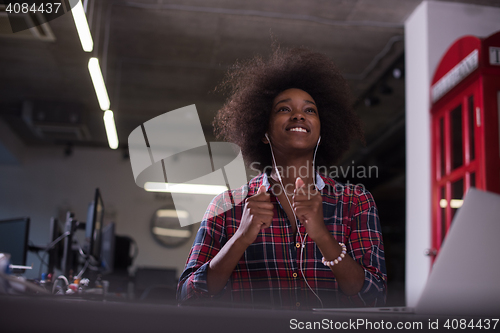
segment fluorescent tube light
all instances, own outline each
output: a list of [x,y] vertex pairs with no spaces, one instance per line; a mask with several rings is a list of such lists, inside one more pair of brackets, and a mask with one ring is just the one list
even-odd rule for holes
[[83,50],[86,52],[91,52],[93,49],[93,42],[88,23],[81,1],[77,1],[79,2],[71,9],[73,17],[82,46]]
[[110,103],[105,85],[102,74],[99,64],[98,59],[93,56],[89,61],[88,66],[90,74],[96,93],[98,100],[100,106],[103,111],[108,110],[110,106]]
[[447,200],[445,199],[441,199],[440,202],[440,207],[442,208],[446,208],[447,206]]
[[146,182],[143,188],[147,191],[154,192],[165,192],[176,193],[193,194],[197,194],[216,195],[221,193],[227,190],[226,186],[195,184],[172,183],[150,182]]
[[191,231],[189,230],[169,229],[168,228],[154,227],[153,229],[153,233],[160,236],[165,236],[183,238],[187,238],[191,237]]
[[113,112],[110,110],[108,110],[104,112],[104,116],[103,117],[107,136],[109,145],[111,149],[117,149],[119,144],[116,128],[114,120]]
[[[450,202],[450,207],[456,209],[460,208],[463,204],[463,200],[461,199],[451,199]],[[442,208],[446,208],[448,204],[447,200],[445,199],[441,199],[440,202],[440,207]]]

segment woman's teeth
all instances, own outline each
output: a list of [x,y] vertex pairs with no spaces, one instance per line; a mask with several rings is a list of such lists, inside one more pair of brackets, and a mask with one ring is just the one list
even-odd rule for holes
[[302,128],[291,128],[290,131],[301,132],[307,133],[307,130],[306,130]]

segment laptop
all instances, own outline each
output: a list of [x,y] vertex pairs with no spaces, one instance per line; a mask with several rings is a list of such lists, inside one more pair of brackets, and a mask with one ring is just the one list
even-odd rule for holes
[[455,215],[452,224],[436,259],[423,291],[415,307],[345,308],[314,309],[314,311],[357,312],[381,312],[452,315],[498,315],[500,311],[500,195],[471,188],[467,193],[462,206]]

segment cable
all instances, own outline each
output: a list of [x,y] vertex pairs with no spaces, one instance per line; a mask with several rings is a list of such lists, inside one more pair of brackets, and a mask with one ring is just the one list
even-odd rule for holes
[[81,278],[81,277],[86,270],[87,268],[93,271],[99,271],[100,269],[99,265],[99,261],[93,256],[90,254],[85,254],[85,253],[81,245],[77,242],[78,246],[78,251],[81,257],[85,260],[84,262],[84,266],[77,276],[74,278]]
[[67,231],[53,241],[46,246],[45,251],[47,251],[51,249],[60,241],[64,238],[71,234],[71,232],[69,231]]
[[85,261],[85,263],[82,269],[78,274],[79,275],[75,276],[75,279],[81,279],[82,276],[85,271],[89,265],[89,261]]
[[80,256],[84,258],[85,259],[87,259],[88,255],[84,253],[86,252],[83,251],[83,249],[79,243],[78,244],[78,249]]
[[66,284],[66,288],[68,288],[69,284],[69,282],[67,278],[63,275],[59,275],[54,282],[52,290],[52,294],[54,294],[56,288],[59,280],[63,280]]
[[[44,255],[43,259],[39,254],[38,251],[33,251],[36,256],[37,256],[40,261],[39,273],[38,276],[41,276],[41,273],[44,266],[44,265],[47,266],[49,265],[44,261],[44,259],[48,253],[44,250]],[[34,246],[34,244],[31,240],[30,242],[29,240],[30,246]]]
[[[71,234],[68,230],[67,232],[64,233],[57,238],[46,246],[45,248],[39,250],[41,250],[45,252],[43,259],[38,253],[39,252],[35,252],[35,255],[39,258],[41,263],[40,264],[39,272],[38,276],[41,276],[41,273],[43,266],[44,265],[48,267],[48,265],[45,261],[44,263],[44,259],[49,251],[59,242],[64,238]],[[31,245],[32,244],[34,243],[30,241]]]
[[[324,307],[323,303],[321,299],[313,290],[308,283],[306,278],[302,269],[303,259],[302,261],[305,245],[303,244],[301,244],[301,248],[299,265],[300,270],[306,284],[319,301],[321,305],[321,309],[322,308]],[[307,236],[307,232],[304,237],[305,239]]]
[[[315,159],[316,155],[319,145],[321,138],[321,136],[319,136],[317,144],[314,152],[313,159],[313,172],[315,172]],[[316,182],[316,176],[314,173],[313,179],[314,185],[316,189],[317,190],[318,190]]]
[[[300,222],[297,218],[292,205],[287,195],[279,172],[277,169],[277,165],[273,151],[271,141],[266,132],[265,135],[269,143],[273,160],[279,180],[284,192],[285,192],[285,196],[289,204],[295,219],[297,227],[297,232],[301,241],[299,263],[299,269],[309,290],[313,293],[320,303],[323,309],[323,303],[321,299],[308,283],[302,268],[302,260],[305,244],[305,240],[307,236],[307,232],[303,239],[300,230]],[[313,160],[313,172],[315,172],[314,167],[314,161],[321,137],[320,136],[316,145]],[[317,176],[313,173],[313,181],[316,189],[317,190],[316,182],[315,177]]]
[[44,258],[46,257],[47,253],[47,251],[46,253],[45,251],[43,259],[38,253],[35,253],[36,255],[40,260],[41,261],[40,265],[39,272],[38,276],[41,277],[42,271],[44,265],[47,266],[48,266],[48,264],[44,262]]

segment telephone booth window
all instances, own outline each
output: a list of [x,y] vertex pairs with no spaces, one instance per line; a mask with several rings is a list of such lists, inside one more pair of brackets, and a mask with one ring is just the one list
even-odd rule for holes
[[[439,136],[440,144],[440,158],[438,162],[439,164],[440,162],[440,173],[439,177],[441,177],[446,174],[445,165],[445,147],[444,126],[444,119],[442,116],[439,120],[439,131],[437,134],[438,138]],[[444,196],[443,194],[443,198],[444,200]]]
[[444,240],[444,237],[446,233],[447,228],[446,223],[446,214],[447,202],[445,192],[445,188],[443,185],[440,190],[440,206],[439,204],[440,210],[440,220],[438,225],[440,226],[439,230],[439,236],[438,236],[441,242]]
[[452,170],[454,170],[461,166],[463,162],[462,153],[463,149],[462,140],[462,111],[461,104],[451,111],[450,117],[451,119],[451,127],[452,159]]
[[474,96],[470,95],[468,99],[468,119],[469,147],[469,151],[468,149],[469,156],[469,160],[472,160],[471,161],[475,159],[475,155],[474,124],[475,124],[474,117]]
[[462,201],[464,193],[464,183],[463,179],[461,179],[451,184],[451,198],[450,203],[451,215],[451,219],[449,220],[452,220],[457,210],[457,209],[461,207],[463,201]]
[[492,49],[500,50],[500,32],[489,37],[484,40],[473,36],[466,36],[456,41],[448,50],[437,67],[431,85],[431,98],[432,102],[431,115],[432,171],[432,248],[427,252],[435,258],[457,212],[462,205],[468,189],[471,187],[500,193],[500,61],[491,61],[497,58],[488,57]]

